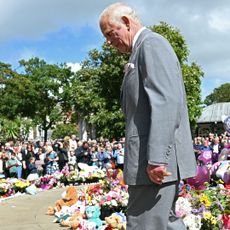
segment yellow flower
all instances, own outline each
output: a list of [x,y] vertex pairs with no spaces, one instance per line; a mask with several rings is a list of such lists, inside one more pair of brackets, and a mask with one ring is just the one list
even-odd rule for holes
[[92,199],[92,197],[88,195],[87,198],[88,201],[90,202]]
[[215,217],[212,216],[211,219],[211,223],[214,225],[216,225],[217,221]]
[[217,223],[217,221],[215,217],[213,216],[212,216],[211,212],[204,212],[203,214],[203,218],[208,221],[209,220],[210,221],[212,225],[216,225]]
[[212,216],[210,212],[204,212],[203,214],[203,218],[206,220],[208,220],[212,218]]
[[204,194],[202,194],[200,198],[200,202],[206,206],[204,207],[210,207],[211,206],[211,202],[208,197],[209,196],[207,196]]

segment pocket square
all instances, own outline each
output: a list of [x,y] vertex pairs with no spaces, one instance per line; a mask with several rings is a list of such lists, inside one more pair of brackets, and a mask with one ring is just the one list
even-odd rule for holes
[[127,63],[124,68],[124,73],[126,73],[130,71],[130,70],[135,68],[135,65],[132,63]]

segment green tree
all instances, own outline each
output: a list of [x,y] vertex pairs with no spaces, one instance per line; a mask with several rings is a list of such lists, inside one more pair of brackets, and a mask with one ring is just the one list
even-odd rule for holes
[[226,102],[230,102],[230,83],[227,83],[223,84],[217,88],[214,89],[212,93],[207,96],[204,101],[204,102],[206,105],[210,105],[215,103]]
[[38,59],[40,58],[33,58],[27,61],[23,60],[19,62],[25,73],[23,76],[31,82],[31,87],[23,98],[27,98],[30,102],[33,109],[28,116],[33,119],[36,124],[40,124],[42,129],[44,130],[44,140],[47,141],[47,134],[48,130],[54,128],[56,123],[65,120],[64,114],[70,110],[71,110],[70,91],[71,81],[73,74],[70,69],[63,65],[48,64],[43,60]]
[[5,118],[1,117],[0,120],[0,137],[1,141],[5,141],[3,142],[9,141],[13,141],[17,140],[20,136],[20,128],[21,122],[20,124],[20,119],[18,118],[14,120],[12,120]]
[[31,121],[28,119],[23,119],[23,116],[27,116],[33,109],[31,102],[28,98],[25,97],[26,93],[31,86],[30,81],[25,78],[21,75],[14,71],[12,69],[11,65],[3,63],[0,63],[0,113],[1,114],[0,119],[0,137],[2,141],[14,140],[19,139],[24,139],[24,137],[28,135],[30,128],[33,126]]
[[15,140],[19,138],[20,134],[20,124],[17,120],[13,121],[11,120],[5,119],[2,121],[3,123],[1,132],[2,136],[2,140],[8,141],[13,140]]
[[[47,140],[47,134],[48,130],[54,128],[57,122],[65,122],[67,116],[66,114],[72,110],[70,95],[71,82],[73,78],[73,74],[67,66],[63,64],[60,65],[48,64],[45,61],[38,58],[33,58],[28,61],[22,60],[20,62],[22,73],[20,74],[12,70],[11,66],[0,62],[0,113],[3,118],[12,122],[12,128],[8,125],[11,131],[14,126],[17,133],[16,125],[13,125],[20,118],[23,122],[20,127],[21,133],[16,135],[18,138],[27,136],[30,128],[29,126],[39,125],[44,131],[44,139]],[[22,119],[25,118],[29,118],[33,119],[33,123],[30,123],[28,119]]]
[[0,98],[1,96],[0,105],[0,113],[9,119],[13,120],[14,119],[19,116],[23,117],[30,116],[32,115],[34,110],[35,110],[35,106],[32,102],[37,98],[32,97],[36,95],[35,94],[32,82],[28,79],[21,75],[12,71],[9,75],[3,75],[5,74],[0,75],[0,85],[1,83],[0,92]]
[[60,123],[62,124],[58,124],[55,128],[52,133],[52,139],[62,139],[67,136],[71,136],[72,134],[77,135],[78,135],[78,126],[77,128],[76,124],[70,123],[66,124],[64,123]]
[[115,137],[119,137],[124,135],[124,120],[120,105],[120,91],[123,75],[123,69],[128,57],[127,55],[120,55],[117,50],[105,44],[102,47],[102,51],[92,50],[89,54],[89,58],[83,62],[81,70],[77,72],[74,82],[73,81],[72,94],[74,99],[76,111],[78,112],[80,118],[85,119],[90,124],[95,125],[97,132],[97,136],[101,136],[110,138]]

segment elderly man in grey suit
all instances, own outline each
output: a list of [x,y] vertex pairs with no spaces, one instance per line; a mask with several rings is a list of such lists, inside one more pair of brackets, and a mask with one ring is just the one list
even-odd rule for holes
[[100,28],[108,43],[116,48],[123,53],[130,53],[129,63],[125,66],[125,74],[122,85],[121,99],[122,109],[125,115],[126,125],[126,139],[125,152],[124,175],[125,181],[128,186],[129,198],[127,214],[127,230],[163,230],[170,229],[179,230],[186,229],[182,220],[176,217],[175,212],[175,203],[177,199],[179,180],[195,176],[196,174],[196,164],[192,144],[186,103],[184,86],[179,63],[175,53],[167,40],[160,35],[149,30],[143,27],[134,10],[125,4],[119,3],[115,3],[106,8],[102,13],[100,17]]

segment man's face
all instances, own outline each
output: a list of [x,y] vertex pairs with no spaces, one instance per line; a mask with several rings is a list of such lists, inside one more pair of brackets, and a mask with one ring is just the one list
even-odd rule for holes
[[109,23],[108,17],[104,17],[101,21],[101,30],[103,34],[106,39],[108,44],[111,45],[116,48],[122,53],[127,53],[131,51],[132,46],[132,42],[130,38],[130,34],[128,30],[126,25],[122,23],[118,25],[113,24]]

